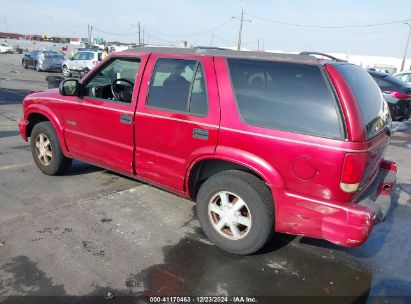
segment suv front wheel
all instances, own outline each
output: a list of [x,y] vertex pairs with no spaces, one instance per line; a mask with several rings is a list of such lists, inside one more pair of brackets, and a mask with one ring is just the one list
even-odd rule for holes
[[270,191],[263,181],[253,175],[246,172],[234,170],[229,170],[217,174],[206,180],[200,189],[197,198],[197,214],[203,230],[206,235],[214,244],[227,251],[232,253],[244,255],[254,253],[263,247],[269,240],[273,234],[274,226],[274,208],[273,199]]
[[37,166],[45,175],[59,175],[64,173],[71,167],[72,159],[65,157],[61,149],[57,135],[50,121],[45,121],[37,124],[34,127],[31,134],[31,145],[32,155]]

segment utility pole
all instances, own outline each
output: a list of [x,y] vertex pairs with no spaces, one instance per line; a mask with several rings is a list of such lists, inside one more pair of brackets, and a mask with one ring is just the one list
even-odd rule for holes
[[93,26],[90,26],[90,43],[91,43],[93,39],[92,38],[93,30]]
[[405,61],[407,56],[408,47],[411,35],[411,25],[408,23],[403,23],[409,27],[409,30],[406,43],[404,54],[401,66],[400,72],[404,70]]
[[240,26],[238,40],[237,50],[240,50],[241,48],[241,41],[242,35],[243,19],[243,11],[242,9],[241,17]]
[[210,45],[213,46],[214,33],[212,33],[211,37],[211,41]]
[[138,45],[141,46],[141,35],[140,22],[138,22]]
[[257,40],[258,48],[258,52],[260,50],[260,46],[259,39]]
[[[244,21],[251,22],[253,21],[249,20],[244,20],[244,14],[243,9],[241,13],[240,26],[238,38],[238,41],[237,50],[241,50],[242,35],[243,23]],[[237,17],[233,17],[231,18],[237,19]]]

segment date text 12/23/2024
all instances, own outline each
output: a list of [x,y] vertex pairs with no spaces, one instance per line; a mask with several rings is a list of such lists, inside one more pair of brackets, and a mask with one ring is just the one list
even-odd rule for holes
[[254,297],[242,296],[230,296],[232,297],[224,296],[180,296],[182,297],[176,296],[159,296],[157,297],[149,297],[149,303],[258,303],[258,299]]

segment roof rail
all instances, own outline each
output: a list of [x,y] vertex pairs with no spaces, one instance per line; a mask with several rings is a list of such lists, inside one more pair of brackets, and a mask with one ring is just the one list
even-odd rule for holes
[[307,51],[306,51],[298,53],[301,55],[306,55],[310,56],[317,55],[325,57],[333,61],[340,62],[348,62],[345,60],[343,60],[330,55],[325,53],[317,52]]

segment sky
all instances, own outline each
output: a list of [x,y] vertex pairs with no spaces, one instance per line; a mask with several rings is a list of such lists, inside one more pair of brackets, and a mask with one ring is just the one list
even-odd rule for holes
[[[328,28],[305,27],[309,25],[326,27],[359,25],[391,22],[409,19],[411,25],[411,0],[280,0],[269,1],[265,0],[204,0],[200,1],[190,0],[122,0],[118,1],[96,0],[72,0],[68,1],[44,0],[0,0],[0,30],[25,34],[48,34],[75,37],[87,37],[87,24],[94,26],[93,36],[103,38],[109,41],[137,42],[137,25],[139,21],[145,34],[145,42],[158,45],[175,44],[187,41],[189,45],[214,45],[224,47],[237,45],[241,11],[243,8],[245,21],[243,26],[242,47],[252,50],[258,50],[258,44],[268,50],[297,51],[314,51],[366,55],[403,57],[409,27],[401,23],[370,27]],[[281,22],[303,25],[299,26],[280,24]],[[411,59],[411,46],[406,56]]]

